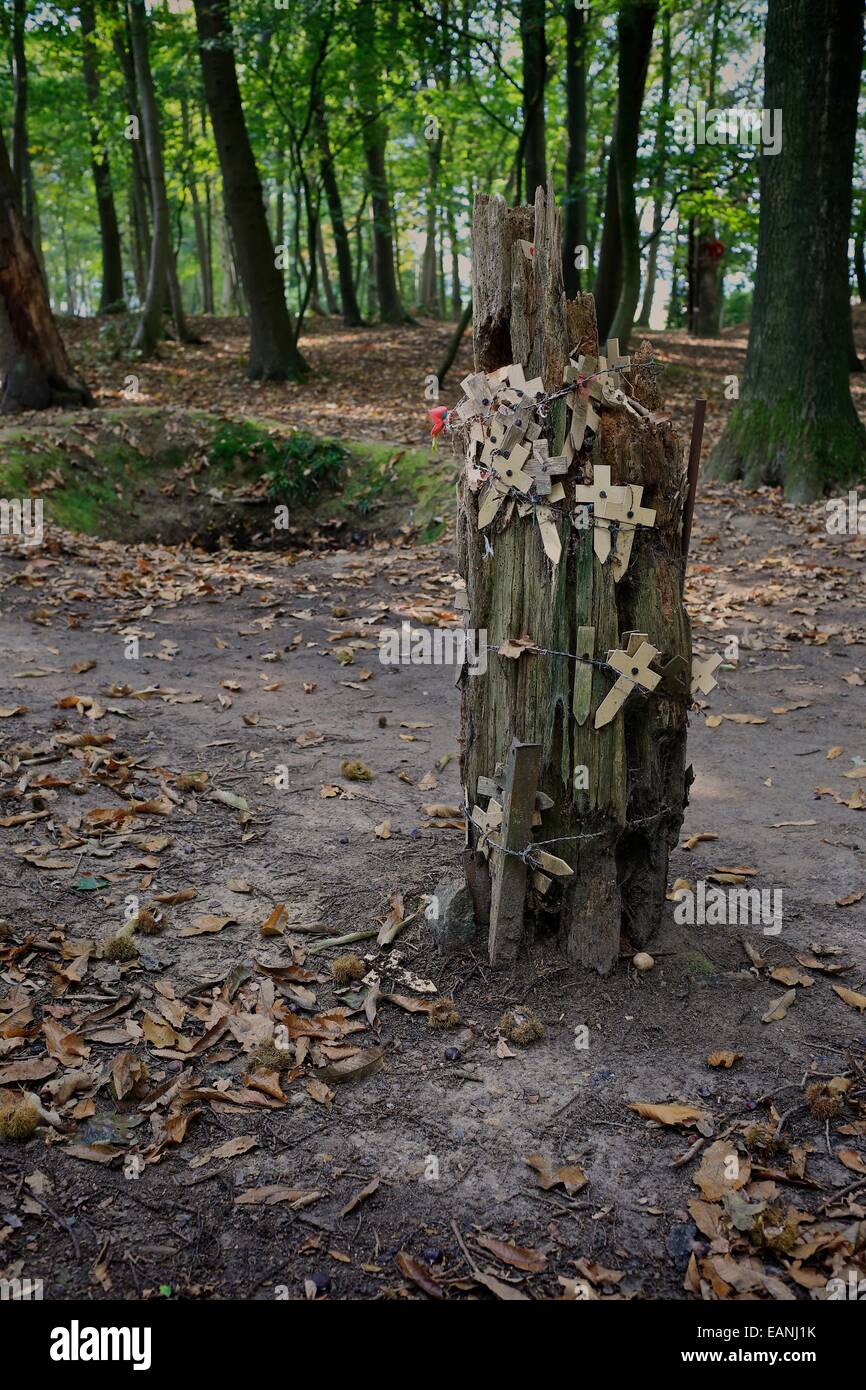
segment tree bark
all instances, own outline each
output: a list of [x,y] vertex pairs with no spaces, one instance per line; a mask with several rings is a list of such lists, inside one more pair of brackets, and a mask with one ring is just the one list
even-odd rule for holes
[[547,70],[547,54],[544,0],[520,0],[520,27],[522,44],[524,145],[523,155],[524,185],[527,199],[534,200],[536,187],[545,188],[547,183],[546,164],[545,93]]
[[748,350],[741,394],[710,462],[713,477],[744,480],[747,486],[783,484],[788,501],[810,501],[832,487],[862,479],[866,434],[849,395],[847,318],[849,301],[847,250],[851,208],[851,188],[863,39],[863,7],[853,0],[770,0],[767,16],[764,108],[784,111],[784,136],[779,154],[760,156],[760,214],[756,278]]
[[569,298],[575,297],[582,287],[581,271],[577,263],[577,247],[588,247],[588,204],[586,182],[586,154],[587,120],[586,83],[588,13],[571,4],[568,8],[566,18],[566,124],[567,140],[563,213],[563,268],[565,291]]
[[2,379],[1,414],[26,409],[43,409],[55,406],[92,405],[93,400],[86,385],[73,371],[51,311],[45,280],[26,230],[16,194],[15,180],[0,127],[0,321],[0,375]]
[[[645,945],[663,914],[668,856],[678,839],[690,779],[685,766],[686,701],[666,694],[631,699],[613,721],[596,731],[591,718],[574,716],[576,675],[587,668],[559,653],[578,653],[578,628],[594,628],[596,658],[621,645],[624,631],[643,631],[666,658],[690,659],[689,622],[682,603],[680,506],[684,483],[680,445],[667,424],[639,423],[626,411],[604,408],[600,431],[572,461],[563,480],[566,492],[555,523],[563,548],[555,568],[543,552],[534,515],[521,516],[504,504],[493,524],[478,531],[478,497],[461,481],[458,532],[459,566],[467,584],[470,629],[486,632],[490,651],[486,673],[462,678],[461,759],[467,808],[477,806],[479,777],[493,777],[514,739],[542,745],[539,787],[551,801],[536,836],[575,871],[562,890],[552,884],[545,896],[529,893],[527,916],[538,931],[556,932],[566,957],[604,973],[614,967],[623,929],[633,946]],[[477,195],[472,223],[475,371],[491,372],[512,362],[523,363],[527,379],[541,376],[547,392],[559,389],[570,352],[598,352],[593,301],[588,293],[566,302],[562,281],[560,225],[550,192],[538,191],[534,208],[508,209],[502,200]],[[593,552],[593,530],[571,528],[575,484],[587,479],[590,466],[609,466],[613,483],[643,485],[645,502],[656,510],[655,525],[635,538],[628,573],[618,584]],[[466,877],[482,922],[488,896],[488,870],[471,820]],[[548,411],[546,433],[551,455],[560,454],[568,422],[561,400]],[[506,660],[494,650],[506,640],[527,634],[541,651]],[[629,376],[636,398],[653,410],[661,403],[651,382],[638,370]],[[611,687],[610,674],[591,671],[591,705],[595,709]],[[588,769],[586,790],[574,780],[578,767]],[[532,241],[535,254],[527,260],[519,241]]]
[[356,0],[354,12],[358,95],[362,125],[362,138],[372,210],[373,228],[373,259],[375,271],[375,286],[380,318],[385,322],[402,323],[406,317],[402,303],[396,271],[391,201],[388,185],[385,157],[387,130],[380,113],[380,61],[377,44],[377,9],[379,0]]
[[247,130],[235,65],[229,0],[194,0],[204,83],[223,179],[226,211],[251,319],[248,376],[252,379],[283,380],[296,378],[308,369],[298,348],[292,318],[287,307],[281,273],[277,266],[268,226],[258,170]]
[[658,4],[658,0],[625,0],[618,15],[618,97],[615,133],[617,196],[622,254],[622,285],[619,301],[610,333],[619,339],[623,352],[628,345],[639,300],[641,263],[639,222],[635,201],[635,185],[637,173],[637,151],[641,112]]
[[95,32],[94,0],[82,0],[80,7],[84,82],[91,121],[90,133],[92,174],[96,193],[101,245],[102,279],[98,313],[121,312],[125,307],[125,291],[123,277],[121,243],[113,192],[109,155],[100,133],[99,116],[100,80],[93,40]]

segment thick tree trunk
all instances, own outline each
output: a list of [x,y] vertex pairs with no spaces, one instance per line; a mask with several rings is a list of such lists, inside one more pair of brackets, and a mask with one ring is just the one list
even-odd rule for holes
[[[539,788],[549,800],[535,837],[574,871],[563,887],[535,885],[527,900],[527,917],[536,928],[556,932],[567,958],[607,973],[616,962],[623,930],[633,946],[645,945],[664,911],[668,854],[677,841],[690,778],[685,766],[686,700],[668,694],[632,695],[618,715],[597,730],[591,717],[612,686],[611,674],[560,654],[585,655],[586,629],[594,629],[594,658],[625,645],[624,633],[639,630],[668,659],[690,660],[689,624],[682,602],[681,507],[684,479],[680,446],[669,426],[602,405],[601,428],[571,460],[562,480],[566,494],[553,513],[562,553],[555,564],[546,556],[534,507],[524,517],[506,501],[486,529],[479,530],[479,496],[462,480],[458,536],[459,566],[467,585],[470,629],[486,632],[489,651],[487,673],[464,676],[462,684],[462,767],[467,809],[479,806],[479,778],[495,778],[513,740],[541,744]],[[527,380],[541,376],[545,392],[560,390],[568,358],[599,351],[591,295],[566,302],[562,281],[560,225],[550,192],[538,191],[534,208],[508,209],[500,199],[476,196],[473,225],[474,346],[476,372],[492,372],[513,362],[523,364]],[[593,528],[572,526],[576,485],[585,485],[600,467],[610,467],[612,485],[641,485],[656,522],[634,538],[627,574],[616,584],[610,563],[602,564],[594,553]],[[478,921],[483,921],[490,885],[480,835],[472,821],[465,865]],[[561,399],[548,410],[544,432],[552,456],[561,454],[569,422]],[[660,403],[648,376],[633,370],[628,379],[634,397],[653,411]],[[506,659],[495,648],[525,635],[541,650]],[[532,242],[535,254],[528,258],[521,242]]]
[[661,93],[659,111],[654,140],[654,181],[652,237],[647,255],[646,280],[641,311],[636,324],[640,327],[649,328],[656,282],[659,246],[663,221],[663,210],[667,164],[667,135],[672,77],[672,57],[670,12],[666,9],[662,15]]
[[15,177],[17,195],[27,233],[47,283],[47,277],[42,245],[37,196],[29,148],[27,111],[29,94],[25,34],[27,11],[27,0],[14,0],[12,23],[12,71],[14,94],[11,162]]
[[286,303],[281,271],[277,268],[257,166],[247,131],[234,60],[233,38],[228,0],[194,0],[204,83],[223,179],[226,211],[249,310],[250,336],[248,376],[253,379],[282,380],[294,378],[306,372],[306,364],[298,348],[292,319]]
[[712,255],[710,250],[716,238],[714,224],[706,220],[693,235],[690,243],[693,262],[690,269],[692,287],[689,332],[698,337],[716,337],[720,334],[723,302],[723,282],[718,260]]
[[93,405],[93,400],[86,386],[73,371],[51,311],[44,277],[26,231],[16,195],[15,181],[4,139],[0,128],[0,321],[0,375],[2,382],[1,413],[8,413],[23,409],[44,409],[52,406]]
[[570,4],[566,16],[566,126],[567,140],[564,196],[563,201],[563,270],[565,290],[569,298],[575,297],[583,285],[577,253],[579,247],[588,247],[588,205],[586,181],[587,102],[586,95],[587,43],[588,24],[585,12]]
[[618,339],[623,350],[627,349],[639,300],[641,259],[639,222],[635,201],[635,185],[637,173],[637,151],[641,113],[655,20],[658,9],[657,0],[625,0],[618,17],[618,100],[614,141],[616,152],[617,195],[622,253],[622,286],[611,332]]
[[863,479],[866,435],[852,403],[849,386],[847,317],[849,300],[847,246],[850,223],[852,173],[863,40],[863,10],[859,0],[770,0],[767,19],[765,109],[784,111],[784,137],[780,153],[760,157],[760,214],[757,268],[748,351],[741,395],[710,461],[713,476],[727,480],[742,478],[748,486],[783,483],[787,500],[813,500],[829,488]]
[[123,277],[121,243],[112,185],[109,156],[100,132],[99,104],[100,82],[96,56],[92,40],[95,32],[94,0],[83,0],[80,7],[84,82],[91,121],[90,137],[91,147],[91,165],[96,195],[100,232],[102,274],[99,313],[123,311],[125,304],[125,291]]
[[520,11],[523,69],[523,100],[524,146],[523,155],[524,185],[527,199],[533,200],[537,186],[545,188],[547,183],[546,166],[545,95],[547,51],[545,25],[545,0],[521,0]]

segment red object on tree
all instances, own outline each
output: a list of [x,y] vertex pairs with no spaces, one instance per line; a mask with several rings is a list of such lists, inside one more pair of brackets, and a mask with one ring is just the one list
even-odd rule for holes
[[443,406],[439,406],[429,410],[428,415],[433,424],[430,435],[434,438],[443,431],[449,413],[447,408]]
[[725,253],[726,248],[722,242],[718,240],[714,240],[707,243],[706,248],[707,254],[711,260],[719,260]]

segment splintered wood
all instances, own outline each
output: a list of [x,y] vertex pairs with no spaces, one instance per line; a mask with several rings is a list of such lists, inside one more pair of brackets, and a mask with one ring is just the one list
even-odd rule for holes
[[[496,965],[514,960],[529,923],[555,931],[567,957],[607,972],[617,960],[622,929],[640,949],[657,926],[664,905],[668,853],[677,840],[687,796],[685,733],[692,678],[689,624],[682,602],[681,516],[686,487],[681,451],[647,366],[646,348],[629,357],[614,339],[600,352],[591,295],[566,303],[562,285],[560,223],[551,192],[538,191],[534,208],[509,208],[500,200],[477,196],[473,216],[473,327],[476,369],[461,382],[463,399],[449,413],[447,428],[462,444],[465,462],[460,484],[459,566],[466,591],[465,623],[486,634],[489,657],[486,673],[462,681],[463,780],[467,819],[466,875],[478,922],[487,926],[489,959]],[[695,671],[695,690],[712,681],[712,669]]]

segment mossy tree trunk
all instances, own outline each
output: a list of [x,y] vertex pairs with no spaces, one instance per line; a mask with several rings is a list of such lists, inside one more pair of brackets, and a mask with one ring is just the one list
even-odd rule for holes
[[851,207],[851,185],[863,38],[863,5],[852,0],[770,0],[767,23],[765,108],[783,112],[782,148],[776,155],[761,154],[759,243],[751,330],[741,397],[710,460],[710,475],[726,481],[741,479],[749,486],[783,483],[787,500],[812,500],[833,486],[850,484],[866,474],[866,434],[853,406],[848,381],[849,309],[847,246]]
[[[613,721],[596,731],[591,716],[578,723],[573,714],[575,683],[588,669],[565,656],[526,652],[516,661],[490,651],[485,675],[465,676],[462,683],[462,772],[468,807],[477,805],[479,777],[492,778],[514,741],[541,744],[539,788],[552,800],[535,839],[562,841],[549,847],[575,871],[563,888],[527,900],[527,923],[554,930],[568,958],[607,973],[616,961],[623,929],[634,946],[645,945],[663,913],[668,855],[677,839],[687,795],[685,699],[663,694],[633,694]],[[666,660],[677,655],[690,661],[690,626],[682,603],[681,515],[684,481],[681,449],[668,424],[640,421],[624,410],[603,408],[601,430],[570,463],[556,523],[563,551],[555,569],[545,555],[534,516],[499,518],[482,532],[478,528],[478,497],[461,482],[459,566],[467,584],[470,627],[486,631],[489,648],[527,633],[539,649],[578,654],[579,628],[595,628],[595,657],[604,659],[629,630],[644,632]],[[588,293],[567,302],[563,290],[559,217],[551,197],[539,188],[534,207],[507,208],[502,199],[476,196],[473,221],[473,316],[476,371],[491,372],[513,362],[523,364],[527,379],[541,376],[547,392],[559,390],[569,357],[598,350],[594,300]],[[590,467],[609,466],[613,484],[642,484],[645,504],[656,509],[655,526],[636,535],[628,569],[618,584],[593,552],[593,532],[571,526],[575,487],[590,480]],[[465,870],[480,924],[489,910],[489,866],[479,851],[478,832],[471,823]],[[546,430],[551,456],[560,454],[566,430],[566,408],[562,398],[551,406]],[[631,373],[634,396],[653,411],[661,404],[647,373]],[[612,684],[608,671],[591,670],[591,709],[596,709]],[[575,768],[586,767],[586,788],[575,784]],[[519,241],[534,243],[528,259]],[[494,551],[486,555],[485,535]]]

